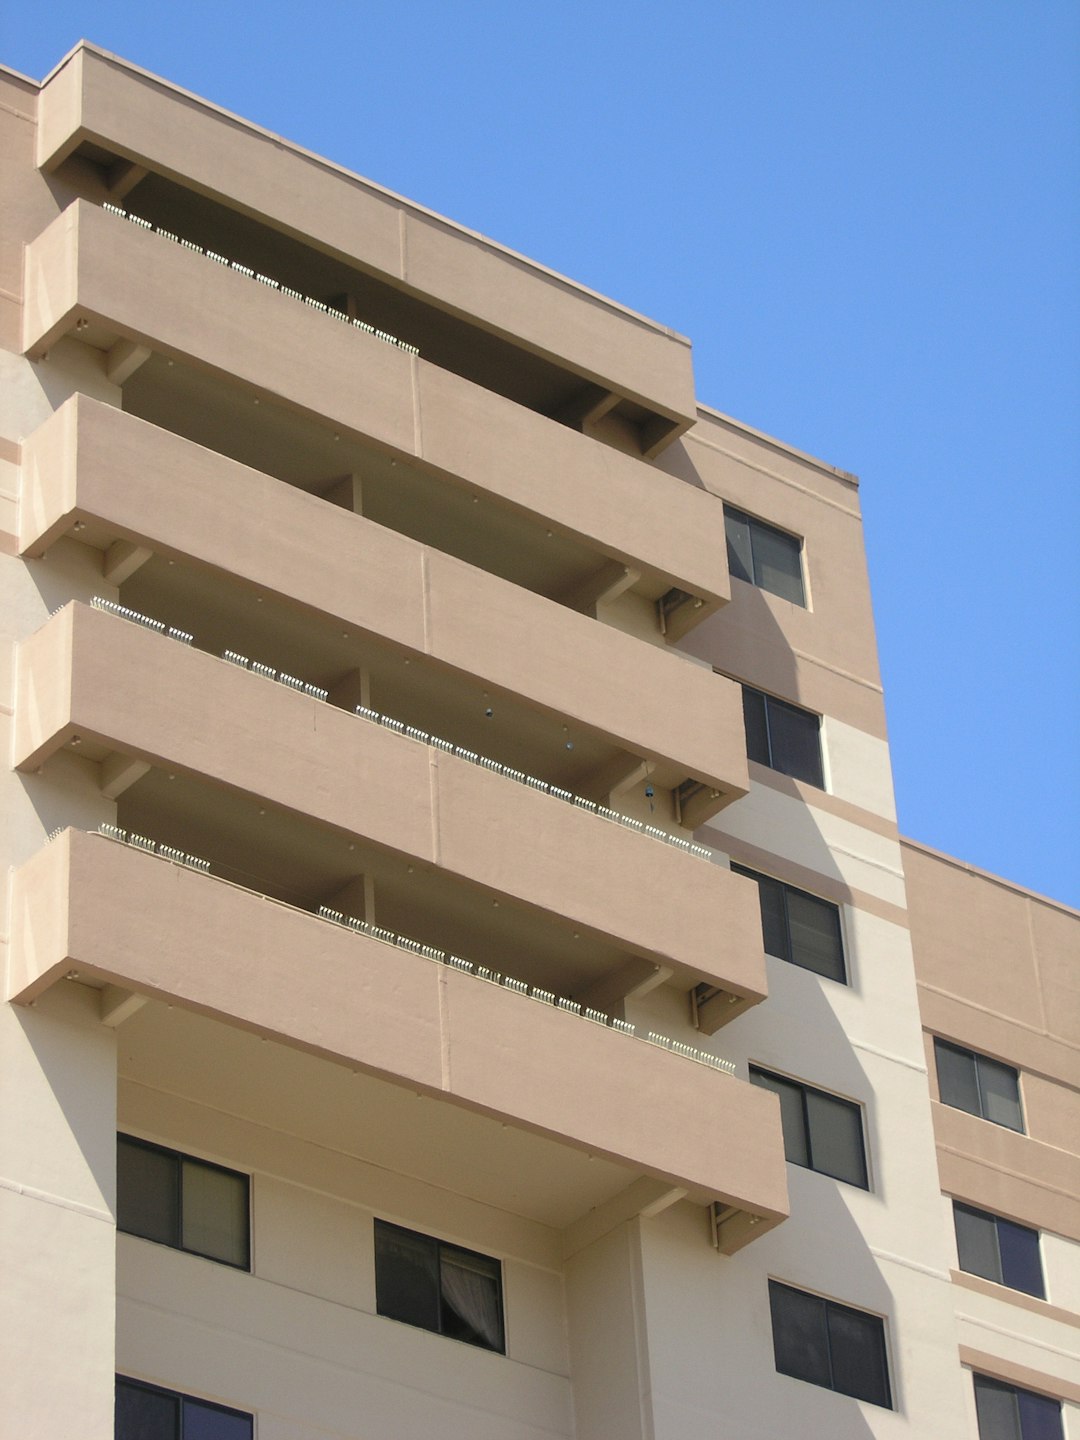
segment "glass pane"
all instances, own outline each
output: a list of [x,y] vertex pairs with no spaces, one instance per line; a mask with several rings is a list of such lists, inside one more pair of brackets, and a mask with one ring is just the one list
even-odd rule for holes
[[886,1361],[883,1322],[878,1318],[831,1303],[828,1307],[828,1321],[833,1388],[839,1392],[879,1405],[892,1408]]
[[994,1218],[982,1212],[954,1203],[954,1216],[960,1268],[964,1271],[1000,1283],[1002,1279],[996,1224]]
[[248,1225],[248,1178],[185,1158],[182,1165],[182,1248],[208,1257],[245,1268],[249,1266]]
[[1023,1440],[1015,1391],[1009,1386],[975,1374],[974,1380],[979,1440]]
[[182,1440],[251,1440],[253,1432],[252,1416],[191,1399],[185,1399],[183,1403],[183,1425]]
[[825,1301],[771,1281],[769,1285],[775,1364],[780,1373],[829,1388],[831,1384],[825,1314]]
[[980,1114],[980,1106],[973,1054],[935,1039],[935,1050],[940,1099],[945,1104],[976,1115]]
[[982,1114],[985,1119],[1018,1131],[1024,1131],[1020,1107],[1017,1072],[1011,1067],[979,1055],[977,1059],[977,1069],[982,1101]]
[[1000,1218],[997,1222],[997,1233],[1001,1264],[1001,1278],[1005,1285],[1040,1298],[1045,1296],[1038,1231]]
[[846,979],[841,934],[839,910],[836,906],[800,891],[788,888],[787,893],[788,918],[790,929],[792,962],[825,977],[844,982]]
[[751,1068],[750,1073],[751,1082],[778,1095],[780,1100],[785,1156],[789,1162],[807,1167],[810,1163],[807,1142],[803,1104],[803,1087],[765,1072]]
[[820,722],[817,716],[769,696],[767,704],[772,767],[784,773],[820,788],[824,785],[820,746]]
[[117,1224],[121,1231],[172,1246],[179,1245],[178,1158],[174,1155],[144,1146],[121,1136],[118,1140],[117,1163]]
[[769,739],[765,715],[765,696],[750,687],[743,686],[743,709],[748,758],[764,765],[771,765]]
[[115,1440],[180,1440],[179,1418],[180,1414],[179,1397],[142,1386],[117,1378],[115,1394]]
[[1023,1440],[1063,1440],[1063,1426],[1060,1401],[1023,1390],[1017,1390],[1017,1399]]
[[727,554],[729,570],[732,576],[753,584],[753,565],[748,518],[740,512],[724,508],[727,543]]
[[864,1188],[867,1184],[861,1111],[857,1105],[807,1089],[806,1102],[810,1140],[810,1163],[813,1169]]
[[789,959],[789,949],[783,885],[779,882],[736,865],[732,865],[732,870],[755,880],[758,886],[762,923],[763,945],[766,953],[782,959]]
[[501,1268],[498,1261],[445,1245],[440,1247],[440,1270],[442,1305],[442,1334],[500,1352],[504,1351],[501,1293]]
[[801,544],[796,538],[759,523],[752,523],[752,538],[755,580],[760,587],[800,606],[805,604],[803,588],[801,564]]
[[376,1221],[375,1234],[376,1285],[377,1310],[379,1314],[436,1332],[440,1331],[440,1294],[437,1244],[433,1240]]

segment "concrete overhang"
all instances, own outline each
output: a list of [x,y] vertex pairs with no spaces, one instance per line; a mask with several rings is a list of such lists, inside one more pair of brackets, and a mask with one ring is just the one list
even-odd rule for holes
[[681,1198],[718,1205],[729,1229],[721,1247],[733,1249],[776,1225],[789,1212],[779,1109],[773,1096],[731,1076],[432,961],[402,952],[219,880],[97,836],[68,829],[14,874],[9,999],[27,1005],[67,977],[101,988],[103,1020],[116,1023],[117,1003],[130,993],[180,1006],[624,1165],[645,1185],[623,1197],[644,1211]]
[[77,152],[97,165],[117,200],[151,172],[323,252],[576,375],[609,404],[615,401],[639,413],[643,452],[655,454],[693,424],[696,414],[690,346],[686,339],[490,241],[303,150],[84,42],[49,77],[38,96],[38,165],[54,171]]
[[102,783],[129,761],[207,780],[211,785],[252,797],[451,878],[476,893],[542,911],[652,964],[672,969],[679,984],[716,986],[748,1003],[765,998],[766,982],[759,919],[751,889],[731,872],[459,758],[369,723],[345,711],[102,611],[71,602],[18,646],[14,755],[16,767],[33,772],[77,738],[82,757],[102,761]]
[[730,599],[722,508],[707,493],[566,427],[196,252],[80,199],[70,206],[26,247],[24,351],[39,360],[60,338],[71,335],[104,353],[106,374],[119,384],[152,352],[175,358],[314,419],[336,432],[360,437],[480,496],[512,508],[620,563],[662,578],[668,590],[688,594],[695,624]]
[[521,698],[540,710],[648,764],[653,782],[673,789],[688,782],[702,787],[694,825],[749,790],[739,687],[655,645],[601,623],[84,395],[71,398],[23,444],[19,553],[35,558],[68,532],[116,558],[115,546],[191,560],[308,608],[314,625],[329,623],[388,641],[404,655],[423,655],[479,686]]

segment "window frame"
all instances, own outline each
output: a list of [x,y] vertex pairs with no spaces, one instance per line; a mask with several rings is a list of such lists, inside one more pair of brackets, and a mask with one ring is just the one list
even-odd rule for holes
[[[1041,1232],[1037,1229],[981,1209],[953,1197],[953,1217],[957,1246],[958,1264],[961,1271],[1014,1291],[1042,1300],[1046,1300],[1045,1272],[1042,1259]],[[980,1222],[987,1222],[992,1228],[997,1274],[990,1274],[964,1263],[961,1229],[956,1217],[962,1213]],[[1031,1244],[1038,1274],[1038,1290],[1016,1282],[1016,1273],[1002,1248],[1002,1231],[1008,1234],[1009,1230],[1019,1232],[1023,1236],[1025,1245]],[[1006,1271],[1011,1271],[1012,1278],[1006,1278]]]
[[[1016,1425],[1011,1440],[1038,1440],[1033,1431],[1030,1436],[1025,1434],[1025,1421],[1024,1410],[1044,1406],[1057,1406],[1058,1440],[1064,1440],[1064,1427],[1062,1417],[1062,1404],[1059,1398],[1036,1392],[978,1371],[972,1371],[977,1427],[980,1440],[992,1440],[983,1436],[979,1401],[980,1389],[1010,1393],[1015,1401]],[[1025,1405],[1025,1401],[1035,1402],[1030,1407]]]
[[[177,1402],[177,1427],[173,1433],[180,1440],[184,1440],[185,1410],[189,1404],[198,1408],[224,1414],[248,1422],[249,1440],[254,1440],[255,1430],[254,1413],[192,1395],[149,1382],[117,1373],[115,1377],[114,1394],[114,1425],[115,1427],[121,1389],[138,1390],[168,1398]],[[117,1440],[127,1439],[117,1432]],[[170,1435],[162,1440],[174,1440]]]
[[[857,1102],[751,1062],[749,1066],[749,1082],[776,1093],[769,1084],[760,1084],[755,1075],[800,1092],[804,1146],[808,1158],[807,1163],[789,1157],[785,1142],[785,1161],[837,1181],[866,1191],[871,1192],[868,1136],[865,1106]],[[808,1096],[812,1096],[843,1109],[854,1112],[858,1121],[862,1181],[839,1175],[813,1162],[813,1143]]]
[[[394,1222],[374,1217],[375,1284],[376,1288],[376,1314],[445,1338],[459,1341],[492,1354],[506,1355],[505,1277],[503,1264],[500,1259],[459,1244],[407,1228]],[[417,1320],[406,1319],[383,1308],[386,1301],[379,1293],[379,1234],[399,1235],[432,1251],[436,1262],[437,1287],[432,1297],[438,1317],[438,1326],[428,1326]],[[442,1277],[444,1252],[455,1252],[481,1262],[493,1270],[497,1297],[499,1346],[491,1345],[482,1338],[475,1339],[451,1333],[445,1328],[444,1306],[445,1298]]]
[[[778,1373],[805,1383],[814,1384],[838,1394],[886,1409],[895,1410],[886,1319],[883,1315],[832,1299],[770,1277],[768,1281],[769,1301],[775,1368]],[[820,1304],[823,1323],[822,1336],[830,1383],[782,1367],[778,1346],[778,1301],[785,1293]],[[879,1348],[879,1357],[884,1399],[878,1399],[857,1392],[836,1383],[838,1368],[850,1368],[854,1357],[846,1358],[842,1367],[833,1357],[834,1337],[830,1322],[832,1315],[839,1317],[858,1317],[859,1322],[874,1322]]]
[[[765,911],[763,884],[778,887],[782,899],[784,931],[785,953],[778,956],[765,945],[766,953],[819,977],[846,986],[851,984],[843,919],[843,910],[841,906],[771,875],[761,872],[732,859],[730,865],[732,872],[757,882],[762,915],[763,939],[765,944]],[[835,912],[840,975],[831,974],[796,957],[796,948],[792,933],[789,898],[792,894]]]
[[[117,1180],[117,1229],[122,1233],[220,1264],[247,1273],[252,1272],[252,1257],[251,1176],[247,1173],[123,1132],[117,1132],[117,1152],[123,1143],[167,1158],[175,1163],[175,1201],[178,1233],[175,1241],[161,1239],[128,1229],[120,1223],[119,1164]],[[242,1262],[211,1254],[197,1246],[184,1243],[184,1168],[185,1164],[227,1176],[243,1182],[244,1196],[243,1213],[245,1258]]]
[[[804,538],[725,502],[723,507],[728,565],[731,576],[801,608],[808,609],[808,600],[804,556]],[[799,598],[795,598],[764,582],[760,573],[765,561],[759,561],[758,551],[762,542],[774,538],[782,541],[794,551],[795,573],[789,577],[797,583]],[[750,578],[740,572],[746,569],[728,528],[729,524],[745,527],[750,560]],[[733,555],[737,565],[732,564]]]
[[[935,1072],[938,1084],[938,1096],[940,1103],[1018,1134],[1027,1134],[1019,1068],[939,1036],[934,1035]],[[1015,1126],[1004,1120],[996,1119],[987,1114],[983,1083],[980,1072],[980,1065],[990,1065],[1001,1071],[1010,1072],[1014,1079],[1019,1124]],[[940,1055],[943,1050],[957,1056],[972,1060],[976,1094],[979,1108],[975,1110],[944,1097],[941,1079],[942,1073]]]
[[[826,790],[825,758],[822,740],[822,715],[740,681],[748,760],[821,790]],[[784,714],[814,723],[815,763],[811,768],[812,773],[801,772],[793,766],[791,757],[778,755],[779,744],[774,738],[777,721]],[[753,733],[750,709],[757,701],[761,702],[763,729],[761,734]],[[786,764],[777,763],[779,758],[785,759]],[[770,711],[775,711],[776,715],[771,717]]]

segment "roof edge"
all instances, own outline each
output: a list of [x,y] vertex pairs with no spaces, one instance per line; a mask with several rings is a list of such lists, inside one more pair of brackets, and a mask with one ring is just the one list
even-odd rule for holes
[[1049,905],[1079,920],[1080,911],[1066,903],[1017,883],[988,870],[939,850],[923,842],[901,835],[900,840],[901,847],[917,851],[933,859],[973,875],[1035,901]]
[[542,275],[578,295],[582,296],[639,325],[688,348],[693,344],[687,336],[497,241],[292,141],[90,41],[82,39],[53,68],[40,84],[41,89],[83,50],[188,100],[249,131],[253,132],[343,178],[494,251],[523,268]]

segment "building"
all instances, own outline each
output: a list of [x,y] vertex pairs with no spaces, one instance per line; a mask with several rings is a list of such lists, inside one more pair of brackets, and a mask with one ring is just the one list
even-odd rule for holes
[[687,340],[86,44],[40,84],[3,71],[3,499],[6,949],[3,1017],[4,1406],[23,1436],[101,1439],[130,1436],[276,1440],[696,1440],[700,1437],[1080,1437],[1076,914],[898,838],[855,479],[696,402]]

